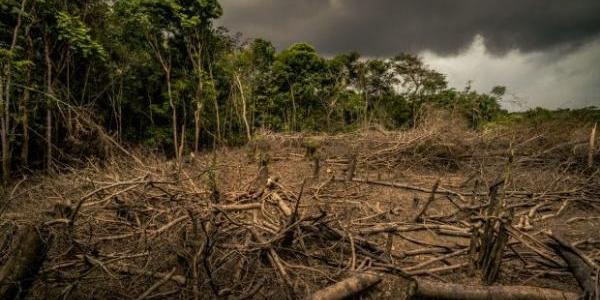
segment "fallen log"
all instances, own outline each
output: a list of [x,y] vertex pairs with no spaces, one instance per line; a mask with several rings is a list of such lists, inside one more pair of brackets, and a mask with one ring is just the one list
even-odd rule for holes
[[546,232],[546,235],[551,238],[551,241],[547,242],[547,245],[557,252],[557,253],[567,264],[571,272],[583,290],[584,294],[584,299],[593,299],[594,295],[597,291],[595,276],[596,278],[596,272],[600,272],[600,270],[596,264],[589,258],[561,236],[555,233],[550,232]]
[[340,300],[355,295],[376,284],[383,280],[380,276],[373,274],[366,274],[368,273],[352,276],[337,283],[317,291],[305,299],[310,300]]
[[527,286],[468,286],[459,284],[441,283],[422,280],[414,280],[411,284],[408,290],[408,298],[413,299],[459,300],[487,300],[491,299],[500,300],[572,300],[580,299],[580,295],[574,293],[551,289]]
[[9,253],[9,258],[0,270],[0,299],[9,299],[24,298],[34,280],[44,261],[48,250],[48,241],[45,233],[41,232],[33,225],[29,224],[19,225],[11,242]]

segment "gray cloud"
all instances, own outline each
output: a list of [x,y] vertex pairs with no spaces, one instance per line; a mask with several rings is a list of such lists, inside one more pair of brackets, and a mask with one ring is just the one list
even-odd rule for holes
[[403,51],[417,52],[427,50],[442,54],[455,54],[466,48],[477,34],[484,36],[488,51],[495,54],[503,54],[512,49],[528,52],[554,48],[573,49],[589,41],[600,34],[600,0],[509,0],[500,1],[486,0],[461,0],[457,1],[441,0],[281,0],[220,0],[225,13],[219,23],[235,31],[243,32],[247,37],[261,37],[272,40],[280,50],[297,41],[304,41],[315,45],[320,52],[330,54],[355,50],[369,56],[387,56]]
[[539,51],[526,53],[516,50],[509,51],[502,56],[491,55],[487,50],[483,38],[477,37],[470,46],[458,55],[444,56],[428,51],[421,52],[421,56],[431,67],[448,75],[449,84],[458,89],[463,89],[470,80],[472,87],[480,91],[487,92],[497,85],[505,85],[511,93],[504,100],[513,100],[512,94],[520,99],[520,105],[515,105],[509,101],[504,103],[505,108],[512,110],[521,110],[539,106],[549,108],[577,108],[594,105],[600,107],[600,73],[597,68],[600,64],[600,38],[595,40],[567,53],[560,50],[556,50],[544,52]]
[[505,85],[508,91],[527,101],[522,108],[505,104],[506,108],[517,110],[538,106],[553,108],[565,107],[600,106],[600,72],[597,68],[600,62],[600,0],[339,0],[220,0],[225,14],[217,23],[250,38],[261,37],[272,41],[280,51],[294,42],[304,41],[314,45],[320,53],[330,55],[342,52],[357,51],[366,56],[373,57],[391,56],[401,52],[419,53],[430,66],[448,75],[450,86],[462,89],[472,79],[474,89],[487,93],[494,85]]

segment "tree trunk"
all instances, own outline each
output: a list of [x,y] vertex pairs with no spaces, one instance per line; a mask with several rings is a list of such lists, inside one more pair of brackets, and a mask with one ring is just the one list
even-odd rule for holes
[[8,137],[7,139],[8,134],[6,126],[6,122],[4,122],[5,115],[4,112],[4,101],[7,101],[4,98],[4,78],[0,75],[0,108],[1,112],[0,113],[0,138],[2,141],[2,181],[4,182],[8,181],[9,177],[9,171],[6,167],[5,161],[6,157],[4,155],[4,151],[8,144]]
[[169,100],[169,104],[172,111],[172,125],[173,135],[172,133],[173,140],[173,144],[177,163],[179,164],[180,158],[180,154],[178,148],[178,143],[177,114],[176,107],[172,96],[171,77],[170,68],[165,68],[166,81],[167,85],[167,91]]
[[209,72],[211,83],[211,84],[213,91],[213,101],[215,110],[216,118],[217,139],[217,144],[220,143],[221,139],[220,115],[219,110],[218,101],[216,93],[216,91],[214,83],[214,79],[211,65],[209,63]]
[[49,102],[48,104],[47,102],[46,117],[46,152],[47,150],[46,159],[46,169],[49,173],[52,169],[52,156],[53,158],[52,149],[52,113]]
[[431,282],[417,279],[411,285],[409,289],[409,299],[426,299],[449,300],[486,300],[490,299],[501,300],[573,300],[579,299],[579,294],[544,288],[525,286],[468,286],[456,284]]
[[10,75],[10,70],[7,75],[5,91],[6,93],[4,100],[4,104],[2,120],[3,121],[2,128],[2,162],[3,176],[5,181],[9,179],[10,175],[10,164],[11,160],[10,149],[10,140],[8,136],[10,128],[10,86],[11,82]]
[[3,84],[5,79],[0,75],[0,111],[1,109],[0,118],[0,137],[2,145],[2,176],[3,182],[8,181],[10,176],[9,172],[8,161],[9,160],[8,155],[8,132],[7,123],[5,119],[6,118],[6,114],[4,110],[6,109],[4,105],[7,100],[8,99],[4,99],[5,94],[4,93],[4,88]]
[[[10,113],[11,77],[12,79],[10,61],[7,61],[5,67],[4,74],[6,77],[6,85],[4,88],[0,87],[0,100],[2,100],[2,96],[4,96],[4,101],[0,101],[0,103],[4,105],[0,120],[2,123],[1,133],[2,147],[2,160],[3,180],[6,181],[10,178],[10,164],[11,160],[10,153],[10,140],[8,136],[10,125]],[[9,52],[12,53],[15,48],[17,41],[19,30],[21,26],[22,16],[27,0],[22,0],[15,27],[14,26]],[[0,77],[0,85],[4,79]]]
[[[21,124],[23,132],[22,143],[20,158],[22,166],[28,167],[29,147],[30,138],[29,133],[29,113],[28,106],[30,98],[30,88],[32,80],[32,68],[28,68],[26,77],[26,81],[27,85],[24,89],[22,97],[19,104],[19,110],[21,114],[22,120]],[[33,41],[29,32],[29,28],[26,30],[27,34],[28,60],[33,61],[34,57],[34,50]]]
[[236,73],[235,76],[238,86],[239,89],[242,102],[242,118],[244,122],[246,130],[248,141],[251,141],[252,138],[250,126],[247,119],[247,110],[245,97],[242,84],[240,79],[238,75]]
[[118,140],[120,144],[122,141],[122,136],[123,126],[122,121],[123,117],[122,112],[122,107],[123,87],[123,79],[121,76],[120,81],[119,90],[117,98],[118,110]]
[[[65,89],[64,89],[66,93],[65,97],[67,100],[70,99],[70,66],[71,58],[70,51],[68,48],[66,51],[65,67],[66,71],[66,85]],[[67,108],[67,118],[66,122],[63,119],[63,123],[67,123],[66,124],[67,134],[69,138],[73,138],[74,140],[73,131],[73,124],[73,111],[70,107],[68,110]],[[111,99],[111,104],[113,101],[113,99]]]
[[201,103],[197,103],[196,109],[194,113],[195,131],[194,136],[195,134],[194,145],[194,151],[197,152],[199,151],[200,138],[201,128],[201,123],[200,125],[201,119],[201,113],[203,108],[203,104]]
[[194,151],[197,152],[199,151],[200,138],[201,128],[201,113],[203,109],[202,95],[203,89],[203,84],[201,71],[199,75],[198,85],[196,93],[196,109],[194,113],[195,132],[194,133],[195,137],[194,142]]
[[365,104],[364,109],[364,127],[367,127],[369,124],[368,112],[369,104],[369,100],[365,90],[364,95],[364,100]]
[[292,131],[296,131],[297,124],[296,119],[296,106],[294,94],[293,87],[294,86],[290,85],[290,92],[292,103],[292,125],[291,127]]
[[27,105],[30,99],[30,93],[29,89],[25,89],[20,103],[20,109],[22,121],[22,129],[23,131],[22,144],[20,156],[21,162],[23,166],[27,167],[28,163],[29,145],[29,113]]
[[326,120],[327,132],[329,133],[333,133],[331,126],[331,118],[335,110],[336,105],[338,101],[336,97],[335,100],[326,105]]
[[215,110],[216,115],[216,119],[217,137],[216,141],[218,145],[219,144],[221,140],[221,125],[219,109],[218,101],[216,96],[214,96],[213,102]]
[[328,110],[326,114],[326,123],[327,131],[328,133],[332,133],[331,128],[331,116],[332,110]]
[[195,47],[188,47],[188,55],[193,65],[198,77],[198,80],[196,90],[196,108],[194,112],[194,123],[195,127],[194,138],[194,152],[198,152],[199,150],[201,131],[201,115],[203,108],[203,94],[204,88],[203,83],[203,62],[202,57],[203,49],[201,41],[203,37],[200,37]]
[[47,91],[46,112],[46,170],[51,172],[52,164],[52,115],[51,104],[53,95],[52,80],[52,63],[50,57],[50,48],[46,37],[44,48],[46,68],[46,87]]
[[183,156],[182,154],[184,150],[185,140],[185,115],[183,124],[184,123],[181,127],[181,140],[179,145],[179,149],[178,151],[179,155],[177,163],[177,176],[179,182],[181,180],[182,166],[182,160]]

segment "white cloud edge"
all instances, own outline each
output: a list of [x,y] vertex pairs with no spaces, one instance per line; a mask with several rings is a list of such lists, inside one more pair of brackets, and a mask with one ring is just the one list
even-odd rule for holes
[[523,53],[516,48],[501,56],[492,55],[486,50],[485,39],[481,36],[476,36],[470,46],[464,51],[457,55],[451,56],[441,56],[430,51],[424,51],[419,54],[429,66],[447,75],[450,86],[459,89],[464,88],[470,79],[472,83],[472,87],[481,92],[487,92],[497,85],[504,85],[510,93],[514,94],[525,101],[522,107],[506,104],[506,108],[510,110],[522,110],[539,106],[552,109],[561,108],[577,108],[594,105],[600,106],[600,37],[565,55],[558,53],[561,49],[544,52]]

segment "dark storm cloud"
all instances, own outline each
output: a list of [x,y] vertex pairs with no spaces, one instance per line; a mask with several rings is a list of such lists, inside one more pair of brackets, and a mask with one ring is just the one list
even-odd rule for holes
[[236,32],[242,32],[248,37],[261,37],[271,40],[281,49],[296,41],[304,41],[314,44],[320,52],[329,54],[356,50],[370,56],[390,55],[403,51],[415,52],[429,50],[442,54],[458,53],[470,44],[478,33],[485,38],[487,49],[495,54],[502,54],[511,49],[518,49],[524,52],[541,51],[558,48],[574,48],[597,37],[600,32],[600,0],[456,0],[431,0],[427,1],[411,0],[220,0],[225,13],[219,23]]

